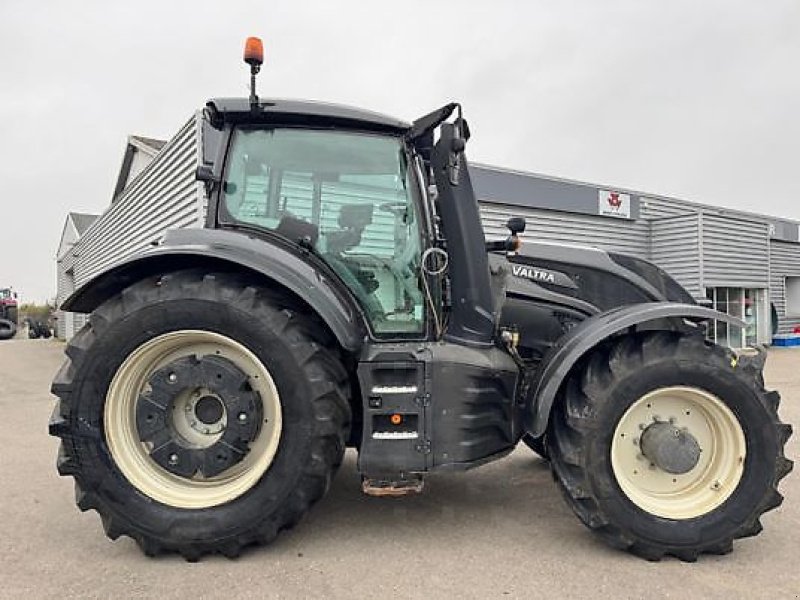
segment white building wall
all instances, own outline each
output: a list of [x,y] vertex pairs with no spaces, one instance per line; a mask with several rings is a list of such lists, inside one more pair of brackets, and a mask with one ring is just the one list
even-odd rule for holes
[[205,200],[203,185],[195,180],[194,174],[200,158],[200,114],[192,117],[144,169],[127,187],[119,197],[84,233],[76,245],[75,285],[80,286],[111,266],[154,244],[170,229],[201,226]]

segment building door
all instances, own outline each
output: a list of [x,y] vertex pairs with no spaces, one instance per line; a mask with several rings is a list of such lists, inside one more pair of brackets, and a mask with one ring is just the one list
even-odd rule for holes
[[741,319],[746,322],[746,327],[742,328],[718,321],[712,323],[709,333],[709,337],[718,344],[734,348],[752,347],[762,343],[769,343],[770,337],[769,332],[770,328],[766,289],[756,288],[716,287],[706,289],[707,296],[712,302],[714,308],[719,311]]

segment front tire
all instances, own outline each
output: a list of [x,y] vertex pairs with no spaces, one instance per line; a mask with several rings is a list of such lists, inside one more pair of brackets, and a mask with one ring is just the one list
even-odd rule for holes
[[62,440],[57,465],[60,474],[74,476],[78,508],[99,512],[106,534],[114,540],[122,534],[134,538],[147,555],[175,550],[191,561],[214,552],[236,557],[244,546],[270,543],[281,529],[291,527],[325,492],[341,462],[350,424],[349,389],[337,347],[322,323],[295,298],[263,289],[263,283],[240,274],[207,274],[192,269],[139,281],[97,309],[66,349],[68,358],[51,387],[59,399],[49,429]]
[[[666,331],[627,335],[595,349],[573,373],[552,416],[547,436],[553,473],[574,513],[591,529],[614,547],[625,549],[653,561],[669,554],[691,562],[701,553],[728,553],[734,539],[755,535],[761,531],[760,515],[782,503],[777,484],[791,470],[792,464],[784,455],[783,447],[791,433],[791,427],[780,422],[777,413],[779,394],[764,390],[762,373],[763,360],[742,356],[708,342],[701,336]],[[668,434],[660,448],[650,444],[655,434],[659,437]],[[653,449],[672,448],[663,459]]]

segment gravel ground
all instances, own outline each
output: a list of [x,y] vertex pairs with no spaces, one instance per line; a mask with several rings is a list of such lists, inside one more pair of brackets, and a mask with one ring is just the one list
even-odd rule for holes
[[[577,598],[800,598],[800,477],[794,472],[781,483],[788,501],[762,519],[766,529],[760,536],[736,543],[734,553],[723,557],[704,556],[694,565],[670,559],[654,564],[611,549],[595,539],[569,511],[554,486],[546,464],[522,447],[504,460],[467,473],[430,477],[424,495],[398,499],[380,499],[361,496],[354,455],[350,452],[329,493],[293,531],[285,532],[272,547],[251,550],[236,561],[214,556],[192,565],[175,556],[148,560],[127,537],[113,543],[105,538],[96,513],[80,513],[74,505],[71,479],[57,477],[54,464],[58,440],[47,435],[46,426],[54,401],[47,390],[62,358],[61,342],[18,339],[0,343],[0,408],[6,417],[0,462],[0,598],[136,598],[355,597],[382,596],[444,598],[544,597]],[[773,349],[766,373],[768,385],[782,391],[782,420],[800,422],[800,349]],[[788,457],[798,461],[800,435],[794,435],[787,448]]]

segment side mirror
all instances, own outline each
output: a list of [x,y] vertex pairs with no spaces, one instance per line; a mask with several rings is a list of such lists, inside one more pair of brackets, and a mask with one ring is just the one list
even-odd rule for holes
[[512,236],[516,236],[516,235],[525,231],[526,226],[526,222],[525,218],[521,217],[512,217],[507,220],[506,226],[511,232]]
[[197,181],[201,181],[205,183],[219,183],[219,178],[215,176],[211,167],[204,164],[200,164],[197,168],[195,172],[195,178]]

